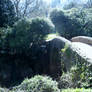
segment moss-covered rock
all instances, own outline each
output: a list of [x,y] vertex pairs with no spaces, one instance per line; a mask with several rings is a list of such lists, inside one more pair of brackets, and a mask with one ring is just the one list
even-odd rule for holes
[[71,45],[66,48],[64,52],[62,52],[62,56],[61,61],[64,62],[65,67],[67,71],[71,73],[71,77],[74,84],[73,86],[76,87],[85,87],[87,88],[92,86],[91,80],[92,82],[92,76],[91,78],[92,74],[92,56],[91,51],[92,53],[92,47],[89,45],[83,43],[77,42],[72,42]]

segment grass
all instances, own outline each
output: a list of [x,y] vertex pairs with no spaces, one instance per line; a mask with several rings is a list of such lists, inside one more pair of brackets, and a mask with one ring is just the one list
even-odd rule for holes
[[77,88],[75,89],[64,89],[60,92],[92,92],[92,89],[88,89],[80,88],[82,89]]
[[46,42],[47,41],[51,40],[59,36],[59,34],[58,33],[54,34],[55,33],[51,34],[48,34],[45,38]]

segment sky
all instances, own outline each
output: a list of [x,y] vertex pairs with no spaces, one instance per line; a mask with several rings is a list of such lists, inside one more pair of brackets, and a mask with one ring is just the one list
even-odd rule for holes
[[[70,0],[61,0],[62,3],[64,4],[67,3],[67,1],[70,1]],[[43,0],[49,4],[52,2],[52,0]],[[83,2],[83,3],[87,2],[87,0],[80,0],[81,2]],[[72,1],[72,0],[71,1]]]
[[[64,4],[68,2],[69,1],[74,1],[74,0],[65,0],[61,0],[61,3]],[[48,4],[52,4],[50,3],[54,0],[42,0],[44,1]],[[80,0],[82,2],[84,3],[88,1],[89,0]],[[25,0],[20,0],[23,2]],[[79,0],[75,0],[76,1],[80,1]],[[57,1],[58,0],[56,0],[56,1]]]
[[42,0],[48,3],[49,4],[53,1],[51,0]]

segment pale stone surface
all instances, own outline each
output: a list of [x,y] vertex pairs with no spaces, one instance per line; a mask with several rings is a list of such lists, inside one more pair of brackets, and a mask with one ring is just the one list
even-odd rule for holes
[[92,63],[92,46],[88,45],[84,43],[78,42],[72,42],[72,43],[71,47],[73,51],[77,52],[77,54],[87,61],[91,63]]
[[[50,48],[52,48],[50,49],[50,66],[52,66],[53,65],[53,62],[58,61],[59,58],[59,53],[57,53],[57,51],[59,52],[61,51],[61,49],[64,49],[64,48],[68,50],[65,50],[66,51],[61,53],[62,55],[61,55],[61,62],[64,62],[65,65],[66,67],[66,70],[69,70],[73,64],[73,65],[76,64],[77,61],[83,61],[87,63],[92,63],[92,46],[85,43],[83,43],[83,41],[86,41],[86,40],[84,40],[85,37],[83,38],[83,36],[79,36],[82,37],[83,41],[81,40],[82,42],[78,42],[78,38],[76,42],[71,42],[68,40],[62,37],[59,37],[59,36],[56,37],[50,40],[49,40],[47,42],[50,42]],[[56,69],[56,67],[55,68],[57,62],[54,64],[54,68]],[[68,47],[64,45],[68,45]],[[59,64],[57,64],[58,67],[60,63]],[[57,51],[54,50],[57,50]],[[90,38],[88,37],[88,38]],[[86,38],[87,39],[87,38]],[[91,39],[90,39],[91,40]],[[90,42],[91,43],[91,42]]]
[[[54,63],[51,61],[57,61],[59,57],[56,57],[56,59],[54,59],[56,52],[52,52],[55,50],[56,47],[58,49],[58,53],[61,49],[66,48],[65,45],[67,44],[68,46],[67,51],[68,49],[68,54],[66,50],[64,53],[62,52],[61,62],[64,62],[67,70],[69,70],[74,63],[75,65],[75,63],[77,60],[76,59],[80,60],[78,61],[85,60],[83,61],[92,63],[92,46],[85,43],[84,44],[82,40],[81,39],[82,42],[78,42],[78,38],[76,42],[71,42],[68,40],[62,37],[56,36],[58,37],[56,37],[52,39],[48,41],[50,41],[52,50],[50,52],[52,53],[50,55],[51,59],[50,57],[50,62]],[[84,40],[83,36],[79,36],[82,37],[83,41]]]
[[74,37],[70,40],[73,42],[80,42],[85,43],[92,46],[92,37],[84,36],[76,36],[78,37]]

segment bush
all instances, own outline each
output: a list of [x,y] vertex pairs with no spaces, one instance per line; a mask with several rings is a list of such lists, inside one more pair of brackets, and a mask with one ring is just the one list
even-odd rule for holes
[[[79,56],[79,54],[77,54],[74,50],[73,52],[73,48],[68,47],[70,48],[67,49],[66,45],[64,49],[61,50],[64,52],[64,55],[61,55],[63,56],[62,59],[65,65],[65,67],[66,67],[68,72],[69,72],[67,77],[66,74],[62,76],[61,77],[61,81],[60,79],[61,88],[63,83],[62,81],[64,81],[64,83],[68,84],[69,82],[73,84],[72,87],[74,88],[78,87],[76,88],[83,88],[81,87],[90,88],[92,87],[92,64],[90,63],[86,60]],[[63,58],[64,56],[68,58],[66,59],[63,60]],[[70,64],[72,66],[69,66]],[[69,67],[69,70],[68,68]]]
[[30,34],[34,35],[32,37],[32,41],[38,43],[43,40],[44,40],[44,37],[49,34],[52,33],[54,33],[55,32],[54,27],[54,26],[50,20],[49,19],[39,18],[34,18],[36,19],[32,19],[30,26]]
[[92,86],[92,67],[91,69],[92,65],[84,62],[82,62],[78,61],[81,62],[74,67],[72,67],[70,72],[71,72],[72,81],[73,81],[75,87],[82,88],[83,87],[87,88],[91,88]]
[[[82,88],[83,87],[88,88],[92,87],[92,64],[88,62],[88,61],[83,59],[83,58],[78,55],[80,54],[77,54],[74,50],[73,52],[73,47],[71,50],[70,46],[67,50],[66,45],[64,49],[61,50],[64,51],[65,56],[64,54],[65,58],[67,55],[67,59],[63,59],[65,60],[63,61],[65,65],[65,66],[67,69],[69,73],[68,75],[70,75],[67,77],[70,77],[72,82],[70,83],[73,83],[73,86],[71,87],[76,88],[77,87],[78,88]],[[68,63],[66,63],[67,60]],[[69,66],[70,64],[72,66]],[[69,70],[68,68],[69,67]]]
[[17,87],[13,89],[13,91],[18,92],[19,89],[19,91],[23,90],[25,92],[60,92],[60,91],[57,86],[58,86],[57,82],[52,80],[51,78],[46,76],[42,76],[38,75],[39,76],[36,76],[30,79],[26,79]]
[[12,28],[9,27],[5,28],[1,27],[3,28],[0,28],[0,50],[3,50],[8,48],[9,44],[9,43],[6,42],[8,41],[7,36],[12,32]]
[[78,8],[80,9],[74,8],[72,9],[71,9],[67,11],[66,12],[67,15],[72,19],[76,19],[81,25],[82,32],[85,34],[83,35],[90,36],[92,37],[92,26],[91,28],[92,24],[92,15],[91,17],[92,12],[92,8],[88,9],[84,8],[85,9]]
[[71,67],[70,71],[67,73],[62,75],[59,81],[59,86],[60,90],[62,87],[63,89],[68,88],[92,88],[92,65],[85,61],[77,61],[76,65]]
[[44,36],[48,34],[53,32],[54,31],[54,27],[52,23],[48,20],[41,18],[37,18],[35,19],[31,19],[33,20],[29,21],[25,19],[20,20],[17,22],[15,24],[12,30],[12,31],[7,37],[10,48],[13,53],[15,52],[22,53],[24,51],[25,51],[29,50],[30,46],[30,44],[36,44],[41,43],[42,40],[44,40]]
[[92,90],[92,89],[88,89],[80,88],[82,89],[77,88],[75,89],[65,89],[61,91],[64,92],[91,92]]
[[21,53],[22,51],[26,51],[29,47],[30,43],[29,35],[30,35],[28,30],[30,29],[30,22],[25,19],[21,19],[23,20],[19,20],[19,21],[15,23],[14,27],[12,28],[12,32],[8,35],[7,36],[8,42],[6,43],[9,43],[9,48],[12,52],[12,53],[16,52]]
[[91,17],[92,12],[92,8],[87,8],[89,9],[85,8],[84,9],[80,8],[71,8],[73,9],[63,10],[58,10],[56,9],[52,11],[50,17],[52,21],[55,26],[58,33],[60,33],[60,35],[69,39],[75,36],[83,36],[81,35],[91,36],[92,38],[92,26],[91,28],[92,24],[92,15]]
[[69,39],[73,37],[74,36],[81,35],[81,25],[76,19],[72,19],[63,12],[65,11],[59,10],[53,10],[51,13],[50,17],[53,23],[55,24],[56,28],[56,29],[60,34],[62,36]]
[[69,13],[65,13],[68,11],[58,10],[56,9],[52,11],[50,15],[50,17],[52,21],[56,28],[56,31],[62,36],[68,39],[72,38],[72,37],[80,35],[84,35],[84,33],[82,29],[82,24],[77,20],[79,19],[71,17],[67,14]]
[[59,87],[60,89],[73,88],[73,84],[72,79],[70,73],[65,73],[67,74],[63,74],[60,79],[59,82]]

